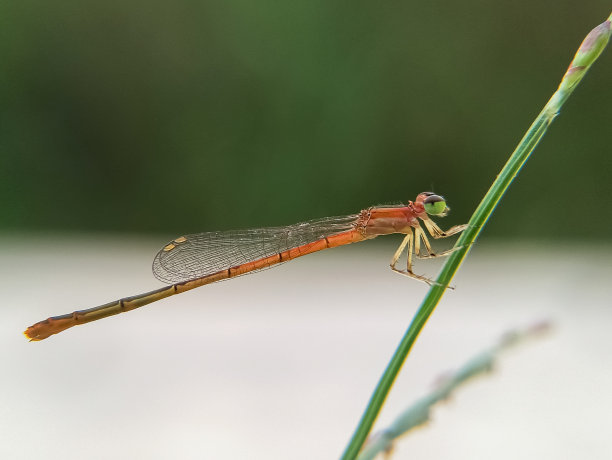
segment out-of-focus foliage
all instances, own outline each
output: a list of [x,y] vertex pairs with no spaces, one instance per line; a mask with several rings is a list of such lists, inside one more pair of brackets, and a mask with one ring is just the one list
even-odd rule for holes
[[400,436],[404,436],[431,421],[431,412],[435,405],[449,400],[457,389],[477,377],[481,377],[488,373],[492,372],[501,353],[518,345],[529,339],[539,338],[551,331],[552,325],[549,321],[536,323],[528,327],[509,331],[492,347],[474,356],[457,369],[439,377],[430,393],[419,399],[409,407],[400,413],[390,426],[370,436],[359,455],[358,460],[375,460],[380,453],[386,453],[385,460],[392,460],[395,444]]
[[[515,145],[555,88],[585,33],[609,15],[610,3],[602,0],[579,5],[569,1],[496,2],[306,1],[284,2],[234,0],[157,2],[8,0],[0,4],[2,71],[0,75],[0,230],[79,230],[183,233],[237,227],[286,224],[319,216],[351,213],[368,205],[413,199],[419,191],[432,189],[446,196],[453,210],[452,223],[465,222]],[[488,233],[506,236],[608,237],[612,218],[606,205],[612,190],[609,132],[612,121],[612,59],[605,54],[582,84],[491,221]],[[583,217],[591,215],[598,225],[578,227]]]

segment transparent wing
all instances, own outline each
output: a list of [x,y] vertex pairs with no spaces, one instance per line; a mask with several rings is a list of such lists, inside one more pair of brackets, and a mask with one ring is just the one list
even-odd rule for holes
[[313,220],[283,227],[273,227],[221,232],[208,232],[182,236],[170,242],[159,251],[153,262],[153,272],[156,278],[163,282],[172,283],[181,282],[205,276],[263,258],[322,239],[327,236],[353,229],[357,224],[359,214]]

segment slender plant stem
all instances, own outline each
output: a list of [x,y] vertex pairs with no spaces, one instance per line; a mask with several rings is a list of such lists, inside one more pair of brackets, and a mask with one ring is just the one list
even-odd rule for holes
[[443,266],[434,285],[429,290],[383,374],[343,455],[341,460],[354,460],[362,447],[403,364],[419,334],[443,295],[463,260],[505,192],[543,136],[567,99],[610,40],[612,13],[608,20],[593,29],[583,41],[558,88],[533,123],[518,145],[469,220],[468,227],[462,234],[456,244],[457,250],[450,255]]

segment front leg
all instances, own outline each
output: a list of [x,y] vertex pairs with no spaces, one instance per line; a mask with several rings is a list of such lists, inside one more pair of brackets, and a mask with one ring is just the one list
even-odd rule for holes
[[436,223],[429,219],[423,219],[424,224],[431,235],[434,239],[445,238],[454,235],[461,232],[467,228],[467,224],[460,225],[454,226],[444,232]]
[[[446,256],[456,251],[461,248],[461,246],[452,248],[448,250],[444,251],[440,253],[434,253],[429,241],[424,231],[420,228],[415,228],[415,254],[418,259],[429,259]],[[426,248],[427,252],[426,254],[422,254],[420,250],[420,243],[421,238]]]

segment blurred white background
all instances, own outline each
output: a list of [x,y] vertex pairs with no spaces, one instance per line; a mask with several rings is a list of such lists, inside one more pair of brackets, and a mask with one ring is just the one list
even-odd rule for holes
[[[150,274],[150,260],[165,241],[150,238],[72,237],[15,237],[5,235],[1,238],[4,319],[1,324],[0,458],[12,459],[40,458],[57,459],[334,459],[340,456],[383,370],[427,290],[425,285],[391,273],[387,266],[399,237],[324,251],[261,273],[197,289],[132,312],[74,328],[39,343],[28,343],[20,332],[38,320],[150,290],[160,285]],[[412,351],[377,423],[378,430],[428,390],[435,378],[491,345],[508,329],[548,318],[556,323],[553,333],[502,356],[494,373],[466,385],[449,402],[435,408],[432,423],[398,442],[395,458],[464,458],[475,459],[610,458],[612,454],[612,394],[612,333],[610,247],[523,244],[503,245],[484,240],[475,246],[455,280],[456,290],[446,294]],[[435,276],[437,265],[429,261],[419,263],[416,271]]]

